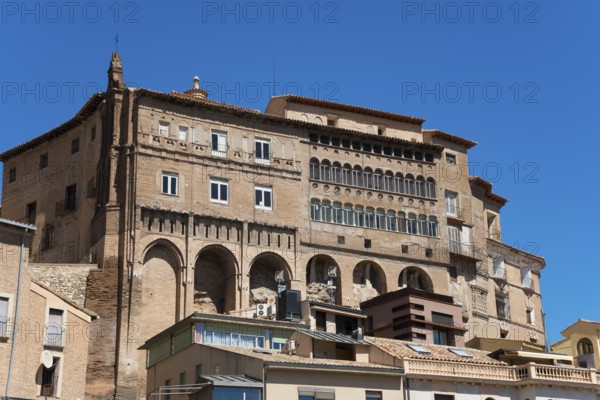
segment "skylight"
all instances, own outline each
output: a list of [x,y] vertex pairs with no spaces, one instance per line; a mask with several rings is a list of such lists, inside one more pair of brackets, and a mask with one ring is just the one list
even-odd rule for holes
[[449,351],[463,358],[473,358],[473,356],[471,354],[461,350],[452,348],[453,349],[449,349]]
[[432,352],[424,347],[414,344],[408,344],[406,345],[414,351],[420,354],[428,355],[432,354],[430,353]]

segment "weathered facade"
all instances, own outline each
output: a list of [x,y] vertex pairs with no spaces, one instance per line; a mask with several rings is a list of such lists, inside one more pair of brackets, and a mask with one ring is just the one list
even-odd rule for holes
[[124,87],[122,62],[115,52],[110,65],[107,93],[95,94],[72,120],[1,155],[4,166],[2,215],[10,219],[26,219],[38,227],[31,256],[36,263],[97,263],[100,269],[89,272],[85,306],[99,313],[89,357],[87,387],[88,397],[134,398],[145,391],[145,358],[138,348],[145,340],[194,312],[243,312],[274,297],[277,291],[276,273],[288,288],[301,290],[309,300],[328,300],[327,285],[335,286],[334,303],[354,307],[375,296],[407,286],[449,296],[462,308],[467,339],[481,335],[543,342],[539,277],[545,260],[501,243],[500,210],[507,200],[491,192],[491,184],[482,179],[468,176],[467,152],[475,143],[441,131],[424,130],[423,119],[347,105],[292,96],[274,97],[264,113],[211,101],[197,83],[187,92],[169,94]]
[[[29,247],[35,228],[26,224],[0,219],[0,248],[2,252],[0,263],[0,342],[0,396],[9,398],[32,399],[41,397],[50,398],[83,399],[85,394],[86,366],[88,358],[89,326],[95,314],[83,308],[70,298],[35,280],[30,271],[28,260]],[[47,365],[43,364],[45,356]]]

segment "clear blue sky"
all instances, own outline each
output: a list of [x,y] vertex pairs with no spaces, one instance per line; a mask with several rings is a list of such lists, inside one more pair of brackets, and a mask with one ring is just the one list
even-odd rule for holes
[[594,254],[598,247],[598,166],[598,102],[600,61],[600,1],[580,0],[576,2],[538,1],[423,2],[419,1],[260,1],[256,2],[186,1],[172,3],[153,1],[0,2],[0,41],[2,50],[0,100],[2,127],[0,149],[7,149],[40,134],[73,116],[93,91],[104,90],[110,53],[115,50],[115,34],[119,34],[118,48],[124,63],[125,80],[132,86],[164,91],[188,89],[196,73],[215,99],[263,110],[271,92],[274,62],[277,95],[284,91],[423,117],[427,128],[437,128],[481,143],[471,151],[472,172],[494,182],[494,191],[512,200],[502,212],[504,242],[544,255],[548,264],[542,275],[543,299],[551,342],[560,338],[560,331],[579,317],[600,320],[600,309],[597,305],[600,267]]

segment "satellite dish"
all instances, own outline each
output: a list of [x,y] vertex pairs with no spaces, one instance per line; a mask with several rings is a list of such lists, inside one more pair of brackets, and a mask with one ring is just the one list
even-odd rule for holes
[[41,354],[41,361],[45,368],[49,369],[50,368],[53,366],[53,357],[50,351],[46,350],[44,350]]

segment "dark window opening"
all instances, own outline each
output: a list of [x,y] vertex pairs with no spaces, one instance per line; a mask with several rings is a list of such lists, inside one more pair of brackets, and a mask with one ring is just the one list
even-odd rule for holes
[[321,331],[326,331],[326,314],[325,312],[317,311],[315,314],[316,326],[316,330]]
[[65,210],[76,210],[76,184],[72,185],[71,185],[66,188],[65,199]]
[[9,171],[9,182],[14,182],[16,179],[16,168],[10,168]]
[[71,141],[71,154],[77,153],[79,150],[79,138],[76,138]]
[[31,203],[27,204],[26,209],[26,219],[27,223],[31,224],[35,224],[36,216],[36,202]]
[[43,169],[47,167],[48,165],[48,153],[45,153],[41,155],[40,154],[39,169]]

